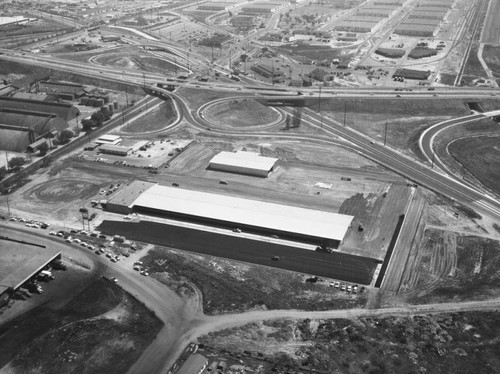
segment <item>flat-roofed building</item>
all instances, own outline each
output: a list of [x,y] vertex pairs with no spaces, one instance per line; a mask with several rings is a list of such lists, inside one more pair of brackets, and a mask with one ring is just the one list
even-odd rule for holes
[[279,159],[275,158],[261,156],[257,153],[241,151],[233,152],[222,151],[212,158],[209,163],[209,169],[214,170],[249,175],[262,177],[266,177],[273,169],[275,164]]
[[79,97],[84,95],[85,93],[84,89],[82,84],[78,83],[67,82],[57,81],[52,81],[38,81],[37,85],[39,89],[47,93],[59,95],[60,94],[71,94],[75,97]]
[[105,209],[111,212],[121,214],[129,214],[132,210],[132,204],[140,195],[153,186],[157,184],[156,183],[139,180],[135,180],[126,187],[117,192],[113,197],[106,202]]
[[403,1],[404,0],[375,0],[373,3],[373,5],[378,6],[376,5],[389,6],[398,6],[402,5]]
[[442,20],[434,19],[414,18],[407,18],[399,25],[426,25],[437,26],[441,24]]
[[261,14],[268,14],[273,13],[291,4],[288,2],[273,3],[271,2],[259,2],[253,3],[249,2],[249,3],[241,8],[242,13]]
[[414,24],[405,23],[397,26],[394,31],[395,34],[408,36],[431,37],[436,35],[440,26],[436,25]]
[[197,9],[199,10],[212,11],[221,11],[228,10],[233,7],[234,7],[234,4],[229,3],[225,2],[209,2],[202,4],[198,5]]
[[120,143],[122,139],[121,138],[121,137],[117,135],[106,134],[101,136],[96,140],[94,140],[95,143],[100,144],[109,144],[116,145]]
[[54,260],[61,257],[61,251],[34,243],[30,243],[0,239],[0,272],[0,299],[4,299],[5,296],[11,294],[17,290],[26,282],[33,277],[47,265]]
[[342,241],[353,220],[353,216],[318,210],[230,196],[171,187],[156,185],[143,192],[130,206],[136,212],[212,226],[231,228],[239,228],[249,232],[264,234],[276,234],[281,238],[319,245],[326,245],[330,247],[338,247]]
[[417,8],[417,9],[411,12],[409,16],[410,20],[412,18],[419,18],[436,19],[440,20],[444,19],[446,15],[448,12],[447,10],[437,11],[425,11],[417,10],[420,8]]
[[335,30],[340,31],[353,32],[366,33],[370,33],[375,29],[379,22],[363,21],[353,21],[349,19],[342,21],[335,25]]
[[455,0],[423,0],[420,4],[420,6],[429,6],[443,8],[451,8],[455,2]]
[[121,156],[125,156],[130,152],[131,148],[131,147],[122,146],[111,144],[104,144],[99,147],[99,151],[105,154],[109,154]]
[[391,16],[396,12],[396,8],[392,8],[372,7],[365,7],[356,11],[352,16],[356,17],[359,16],[374,16],[383,18],[387,18]]

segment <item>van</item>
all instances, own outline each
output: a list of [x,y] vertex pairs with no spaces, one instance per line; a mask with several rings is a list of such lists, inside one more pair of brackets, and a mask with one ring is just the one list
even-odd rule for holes
[[220,180],[219,183],[220,184],[224,185],[228,185],[228,182],[224,180]]

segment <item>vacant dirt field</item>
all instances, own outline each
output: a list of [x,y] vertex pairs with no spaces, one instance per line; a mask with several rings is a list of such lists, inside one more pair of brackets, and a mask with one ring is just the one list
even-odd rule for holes
[[480,374],[493,373],[492,368],[498,367],[500,360],[497,348],[500,320],[500,313],[472,313],[447,314],[436,316],[422,316],[378,319],[372,318],[362,318],[350,320],[280,320],[253,324],[209,334],[199,339],[205,350],[216,360],[227,361],[227,365],[238,365],[248,367],[258,373],[281,372],[302,372],[314,370],[320,373],[434,373],[454,374],[458,372],[470,374]]
[[482,183],[490,189],[500,195],[500,133],[499,136],[487,137],[480,137],[460,139],[450,144],[448,148],[451,155],[473,175]]
[[132,121],[126,125],[120,128],[121,132],[133,134],[138,133],[156,132],[163,129],[172,123],[178,117],[174,106],[171,101],[163,101],[159,105],[155,105],[151,108],[148,108],[147,113]]
[[67,372],[94,373],[98,372],[115,373],[124,373],[154,338],[161,327],[159,320],[141,304],[119,287],[104,279],[100,279],[91,284],[66,305],[58,310],[42,306],[21,316],[2,327],[1,339],[5,342],[0,345],[6,355],[15,355],[8,365],[11,373],[56,373]]
[[320,281],[316,283],[305,283],[306,276],[298,273],[270,267],[224,259],[216,257],[157,247],[149,252],[142,260],[156,278],[181,294],[190,294],[194,293],[193,285],[200,290],[203,296],[203,308],[204,312],[211,315],[253,309],[289,309],[322,310],[334,308],[351,308],[363,305],[366,301],[365,294],[352,295],[329,286],[327,281]]

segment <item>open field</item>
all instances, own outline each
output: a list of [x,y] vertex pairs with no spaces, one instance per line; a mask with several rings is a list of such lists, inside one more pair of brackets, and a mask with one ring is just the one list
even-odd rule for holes
[[150,343],[162,326],[154,315],[132,297],[107,280],[101,279],[92,283],[62,308],[54,309],[43,305],[20,316],[1,328],[2,352],[3,363],[10,361],[8,368],[14,373],[95,372],[124,373]]
[[498,275],[500,267],[500,258],[499,254],[500,246],[499,241],[493,240],[478,236],[462,235],[448,231],[436,229],[426,229],[423,247],[424,249],[418,262],[418,281],[407,294],[409,301],[416,303],[475,300],[484,300],[500,295],[500,285],[498,281]]
[[500,23],[500,1],[496,0],[491,0],[489,6],[486,17],[484,23],[481,41],[483,43],[491,43],[495,44],[500,42],[500,29],[498,26]]
[[496,136],[487,137],[489,136],[459,139],[451,143],[448,148],[450,154],[476,178],[487,187],[498,194],[500,194],[500,133]]
[[94,59],[96,63],[111,67],[116,67],[120,69],[137,70],[148,72],[151,72],[163,74],[171,74],[177,71],[177,67],[169,62],[152,55],[142,53],[142,50],[141,53],[136,53],[132,54],[128,53],[109,53],[104,55],[100,55]]
[[[483,51],[483,57],[486,63],[496,78],[500,79],[500,46],[496,45],[485,45]],[[500,5],[500,2],[496,2],[499,3]]]
[[134,134],[137,133],[154,132],[163,129],[172,123],[173,123],[177,115],[172,101],[163,101],[158,105],[156,105],[152,108],[148,109],[147,113],[132,121],[120,129],[121,132]]
[[207,356],[215,360],[227,361],[228,366],[241,364],[240,360],[244,360],[244,366],[249,367],[259,373],[280,372],[302,372],[314,370],[321,373],[433,373],[454,374],[458,372],[466,374],[480,374],[493,373],[492,368],[498,367],[500,360],[497,348],[500,322],[500,314],[495,312],[472,312],[442,315],[388,318],[380,319],[370,318],[327,320],[281,320],[249,324],[240,328],[235,328],[209,334],[199,339]]

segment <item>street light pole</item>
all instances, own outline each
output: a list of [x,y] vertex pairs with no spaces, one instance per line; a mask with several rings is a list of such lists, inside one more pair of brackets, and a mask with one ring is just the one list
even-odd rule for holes
[[320,122],[321,130],[323,126],[323,122],[321,112],[321,91],[322,87],[320,83],[319,87],[319,91],[318,104],[318,112],[320,116]]
[[387,136],[387,132],[388,124],[386,120],[385,124],[385,128],[384,143],[384,147],[386,144]]

